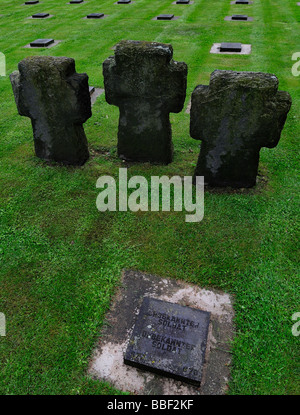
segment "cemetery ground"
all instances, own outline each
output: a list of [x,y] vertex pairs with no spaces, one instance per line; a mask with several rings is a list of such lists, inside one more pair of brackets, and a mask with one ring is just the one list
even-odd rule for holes
[[[135,269],[165,277],[180,279],[204,287],[215,287],[231,293],[234,299],[236,337],[233,343],[231,377],[228,387],[228,394],[297,394],[297,365],[299,338],[292,335],[292,315],[299,311],[297,245],[297,190],[300,87],[298,78],[292,75],[292,54],[299,51],[299,30],[300,10],[295,1],[277,0],[256,0],[249,6],[231,5],[229,0],[196,0],[190,5],[173,5],[171,0],[136,0],[132,5],[115,5],[113,0],[92,0],[80,5],[68,5],[67,1],[45,0],[39,5],[23,6],[22,1],[2,0],[0,11],[0,51],[6,55],[7,76],[0,78],[1,111],[0,116],[0,312],[6,313],[7,335],[0,338],[0,394],[117,394],[121,392],[86,375],[88,364],[112,298],[120,282],[122,269]],[[66,167],[42,161],[34,156],[31,124],[29,119],[18,115],[8,74],[17,69],[18,62],[28,55],[68,56],[75,59],[77,73],[88,73],[90,85],[103,88],[102,62],[113,53],[112,47],[122,39],[144,40],[171,43],[174,49],[174,59],[188,64],[188,86],[184,111],[171,115],[175,161],[167,166],[123,163],[116,154],[119,109],[107,104],[103,93],[93,106],[93,115],[84,126],[91,154],[89,161],[81,168]],[[200,223],[185,223],[185,212],[99,212],[96,207],[96,180],[105,173],[117,177],[119,167],[128,167],[129,176],[141,175],[150,180],[151,176],[193,175],[199,152],[199,143],[189,136],[189,115],[185,111],[196,84],[208,84],[210,73],[215,69],[272,72],[279,78],[279,89],[291,93],[293,104],[278,146],[274,149],[261,149],[258,182],[253,189],[205,190],[205,217]],[[252,44],[251,55],[216,55],[208,53],[213,43],[225,41]],[[25,49],[25,45],[38,38],[53,38],[62,42],[49,49]],[[246,14],[253,17],[252,22],[230,22],[223,19],[233,14]],[[26,19],[35,12],[47,12],[54,16],[41,22]],[[181,17],[175,21],[164,22],[151,20],[162,12]],[[92,12],[104,12],[108,17],[91,21],[82,19]]]

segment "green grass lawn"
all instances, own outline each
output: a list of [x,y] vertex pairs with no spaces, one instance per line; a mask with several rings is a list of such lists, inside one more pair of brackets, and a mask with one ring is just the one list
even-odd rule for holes
[[[203,287],[216,287],[234,295],[236,318],[236,336],[233,346],[232,378],[229,385],[229,394],[298,394],[299,387],[299,338],[292,336],[292,314],[299,311],[297,242],[299,234],[298,162],[300,79],[292,75],[292,53],[300,52],[299,35],[300,8],[294,0],[255,0],[251,6],[230,5],[230,0],[196,0],[190,6],[174,6],[171,0],[136,0],[132,5],[114,5],[114,0],[91,0],[81,5],[67,5],[67,0],[45,0],[38,6],[21,6],[23,0],[0,0],[0,51],[6,55],[8,74],[17,69],[18,62],[28,55],[68,56],[75,59],[77,72],[87,72],[92,86],[103,87],[102,62],[114,52],[110,49],[121,39],[145,40],[172,43],[175,59],[185,61],[189,68],[186,106],[180,114],[171,114],[175,155],[174,162],[167,166],[139,164],[129,166],[129,176],[142,175],[149,179],[151,175],[193,175],[200,144],[189,137],[189,115],[184,113],[196,84],[208,83],[210,74],[215,69],[258,71],[274,73],[279,78],[280,89],[289,91],[294,101],[279,144],[275,149],[261,149],[258,186],[248,191],[205,191],[205,216],[201,223],[185,223],[185,212],[99,213],[96,207],[96,179],[103,174],[118,175],[118,168],[125,165],[116,157],[118,108],[108,105],[103,94],[98,98],[85,128],[92,157],[82,168],[69,168],[41,161],[34,156],[31,124],[29,119],[18,115],[8,75],[0,80],[0,311],[5,313],[7,321],[7,337],[0,337],[0,394],[119,394],[110,385],[90,379],[86,374],[89,359],[124,268],[132,268],[166,277],[182,279]],[[248,56],[212,55],[209,51],[213,43],[222,41],[252,43],[252,54]],[[63,42],[50,49],[30,50],[22,47],[37,38],[56,38]],[[232,14],[247,14],[254,17],[254,22],[227,22],[224,17]],[[150,20],[160,13],[173,13],[181,18],[167,23]],[[34,12],[48,12],[56,17],[42,21],[25,19]],[[82,20],[85,14],[101,11],[110,16],[100,21]]]

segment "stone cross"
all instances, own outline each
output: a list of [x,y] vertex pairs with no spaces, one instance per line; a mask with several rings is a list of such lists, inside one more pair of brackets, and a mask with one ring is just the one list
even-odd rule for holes
[[35,151],[38,157],[45,160],[58,162],[68,165],[83,165],[89,157],[86,135],[82,125],[91,115],[91,105],[88,82],[88,76],[84,74],[77,74],[75,70],[75,61],[70,58],[62,57],[36,56],[26,58],[20,62],[18,66],[19,70],[12,73],[10,77],[19,114],[31,118],[33,130]]
[[187,76],[187,65],[183,62],[172,61],[173,51],[172,45],[151,42],[133,41],[122,41],[116,47],[114,57],[110,57],[104,61],[103,66],[104,81],[106,101],[110,104],[118,106],[120,111],[118,138],[118,154],[120,158],[132,161],[150,162],[168,164],[173,160],[173,149],[169,112],[179,113],[182,109],[185,101]]
[[204,176],[205,183],[211,186],[250,187],[255,186],[259,160],[259,152],[262,147],[272,148],[277,145],[289,111],[291,106],[291,96],[286,92],[278,91],[278,80],[276,76],[264,73],[227,71],[223,70],[216,70],[211,75],[209,86],[201,85],[197,86],[193,92],[191,108],[190,135],[195,139],[202,141],[200,154],[194,176]]

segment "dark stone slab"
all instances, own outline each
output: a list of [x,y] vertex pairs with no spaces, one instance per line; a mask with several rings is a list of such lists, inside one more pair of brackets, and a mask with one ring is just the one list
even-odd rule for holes
[[248,20],[248,16],[246,15],[232,15],[232,20]]
[[131,3],[131,0],[118,0],[117,3],[118,4],[127,4]]
[[176,3],[177,4],[189,4],[190,2],[190,0],[177,0]]
[[246,0],[236,0],[235,4],[250,4],[250,1]]
[[220,51],[223,52],[241,52],[242,48],[242,47],[241,43],[229,43],[223,42],[222,44],[221,42]]
[[29,5],[38,4],[39,2],[39,0],[28,0],[30,1],[25,1],[25,5]]
[[172,20],[174,18],[174,14],[162,14],[157,16],[157,20]]
[[205,311],[168,302],[146,297],[142,304],[139,315],[126,351],[124,358],[126,364],[151,371],[193,384],[199,386],[201,381],[202,371],[205,355],[210,317],[210,313]]
[[92,13],[86,16],[88,17],[86,18],[91,19],[95,19],[104,17],[104,13]]
[[84,2],[84,0],[70,0],[70,2],[68,3],[73,4],[79,4]]
[[53,43],[54,43],[54,39],[38,39],[30,43],[30,46],[33,47],[46,47]]
[[50,16],[50,14],[48,13],[35,13],[37,14],[33,14],[32,17],[33,18],[45,18]]

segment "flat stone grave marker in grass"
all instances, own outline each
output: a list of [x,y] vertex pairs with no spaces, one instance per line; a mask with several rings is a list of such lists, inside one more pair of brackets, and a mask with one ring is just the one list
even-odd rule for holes
[[35,13],[37,14],[33,14],[32,17],[34,19],[41,19],[49,17],[51,15],[48,13]]
[[241,52],[242,48],[242,44],[240,43],[231,43],[223,42],[222,44],[221,42],[220,51],[223,52]]
[[253,17],[250,17],[246,15],[233,15],[231,16],[226,16],[224,19],[224,20],[229,21],[253,21]]
[[104,93],[104,89],[92,86],[89,86],[89,91],[91,99],[91,105],[93,105],[98,97],[99,96],[103,93]]
[[189,1],[183,0],[179,2],[179,0],[177,1],[173,1],[172,4],[175,5],[190,5],[194,4],[194,1],[190,0]]
[[142,369],[144,369],[190,383],[199,387],[201,380],[206,348],[210,317],[210,313],[205,311],[147,297],[145,297],[141,306],[139,314],[124,357],[124,362],[129,365]]
[[174,14],[161,14],[157,16],[157,20],[172,20],[174,18]]
[[131,3],[131,0],[118,0],[116,4],[127,4]]
[[[95,379],[108,382],[120,390],[142,395],[214,395],[225,394],[230,376],[231,348],[234,335],[233,322],[234,314],[230,295],[217,290],[210,290],[175,279],[169,279],[136,271],[127,270],[122,273],[122,281],[105,318],[106,324],[104,325],[89,366],[89,374]],[[146,353],[138,358],[134,351]],[[149,361],[149,366],[144,365],[144,361]]]
[[232,15],[232,20],[247,20],[248,18],[248,16],[246,15]]
[[217,54],[228,54],[228,55],[232,54],[236,54],[247,55],[251,53],[251,45],[249,44],[233,43],[224,42],[222,43],[214,43],[212,47],[211,48],[210,53]]
[[110,104],[118,106],[120,110],[118,137],[118,154],[120,158],[130,161],[149,162],[167,164],[173,160],[173,149],[171,127],[169,117],[170,112],[178,113],[182,110],[186,94],[187,66],[184,62],[173,61],[173,49],[171,45],[153,42],[135,41],[122,41],[115,47],[115,56],[110,57],[103,62],[103,70],[106,101]]
[[248,5],[253,4],[253,1],[243,0],[235,0],[230,3],[231,4],[235,4]]
[[[24,46],[24,48],[50,48],[54,46],[55,46],[61,42],[61,40],[47,39],[37,39]],[[52,17],[51,14],[48,18],[47,16],[46,19]],[[29,19],[32,19],[32,17],[29,17]],[[37,19],[35,20],[40,20],[38,19]]]
[[221,70],[216,70],[211,75],[209,86],[205,85],[198,85],[192,93],[192,101],[190,115],[190,133],[192,138],[203,141],[194,176],[204,176],[206,185],[216,187],[248,188],[255,185],[259,161],[259,152],[262,147],[273,148],[278,144],[292,101],[288,92],[278,91],[278,80],[275,75],[257,72],[241,72]]
[[84,0],[70,0],[69,4],[80,4],[84,2]]
[[27,2],[26,0],[24,4],[27,5],[32,5],[40,3],[39,2],[39,0],[28,0]]
[[87,73],[80,74],[76,73],[74,59],[63,57],[39,56],[32,56],[22,60],[18,66],[18,71],[13,72],[10,76],[16,103],[19,114],[30,118],[32,123],[35,152],[37,157],[47,161],[53,161],[67,165],[79,166],[85,163],[89,157],[88,147],[83,125],[91,115],[91,100],[89,90]]
[[33,47],[47,47],[54,43],[54,39],[36,39],[35,41],[31,42],[30,41],[30,46]]
[[92,13],[90,14],[89,14],[85,17],[88,19],[99,19],[104,17],[104,13]]

